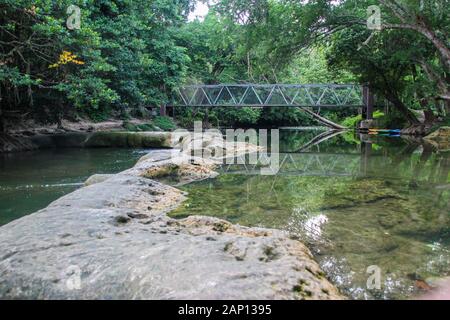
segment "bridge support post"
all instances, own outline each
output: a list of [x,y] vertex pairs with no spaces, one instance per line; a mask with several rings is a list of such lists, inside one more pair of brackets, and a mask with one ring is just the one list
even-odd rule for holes
[[366,86],[363,86],[363,98],[364,106],[362,114],[364,120],[372,120],[373,118],[374,100],[374,96],[368,85],[364,85]]
[[160,105],[160,116],[166,116],[167,110],[166,111],[166,106],[167,105],[164,104]]
[[370,142],[362,142],[361,145],[361,155],[360,172],[362,176],[367,176],[367,174],[370,168],[370,159],[372,152],[372,143]]

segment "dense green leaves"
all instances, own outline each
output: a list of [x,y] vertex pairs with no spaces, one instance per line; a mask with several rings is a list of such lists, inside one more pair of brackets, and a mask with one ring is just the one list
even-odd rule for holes
[[[411,123],[419,123],[414,109],[442,118],[450,116],[450,51],[448,43],[450,29],[449,0],[416,1],[368,0],[333,1],[329,0],[228,0],[214,1],[204,21],[188,21],[187,17],[196,0],[0,0],[0,130],[5,120],[24,115],[57,122],[62,117],[86,114],[95,119],[102,119],[109,116],[144,115],[149,107],[156,107],[170,100],[176,87],[192,83],[369,83],[377,94],[377,101],[387,101]],[[256,109],[243,108],[212,110],[178,110],[179,121],[189,125],[193,120],[206,119],[210,124],[239,125],[271,124],[278,125],[313,124],[300,110]],[[382,20],[382,30],[369,30],[366,25],[369,5],[380,5]],[[81,8],[80,29],[70,30],[66,25],[68,5],[76,5]],[[322,111],[334,119],[337,113]]]
[[[240,24],[246,34],[241,38],[249,58],[248,69],[253,72],[253,77],[259,80],[276,81],[285,81],[284,72],[291,73],[287,80],[298,79],[315,82],[328,81],[341,82],[354,81],[371,84],[379,97],[378,101],[389,100],[407,120],[413,123],[419,122],[409,109],[419,109],[442,117],[449,116],[450,102],[450,50],[448,42],[448,35],[450,31],[449,0],[410,1],[378,0],[354,0],[338,1],[316,0],[307,1],[285,0],[269,0],[261,1],[259,6],[251,6],[252,0],[228,0],[219,2],[218,7],[221,13],[236,23]],[[381,10],[381,30],[369,30],[366,25],[368,17],[367,8],[372,5],[378,5]],[[232,8],[247,8],[245,15],[254,18],[243,21],[235,18],[238,12]],[[328,68],[323,67],[320,52],[325,49]],[[310,60],[309,68],[298,70],[299,62]],[[304,76],[312,73],[314,79]],[[308,51],[312,47],[315,51]]]
[[[186,54],[186,49],[177,45],[175,36],[180,25],[185,22],[191,4],[189,0],[173,0],[169,1],[157,0],[138,1],[126,0],[69,0],[60,1],[42,0],[35,1],[23,0],[17,1],[1,0],[0,37],[1,41],[0,62],[1,99],[2,105],[0,115],[21,110],[31,110],[35,117],[47,118],[43,113],[51,113],[59,117],[64,115],[78,113],[85,113],[96,119],[104,118],[112,112],[119,114],[141,110],[145,107],[156,106],[167,101],[172,88],[180,84],[184,76],[189,58]],[[69,30],[65,24],[69,16],[66,12],[69,5],[78,5],[81,9],[80,29]],[[76,56],[78,60],[57,63],[64,51]]]

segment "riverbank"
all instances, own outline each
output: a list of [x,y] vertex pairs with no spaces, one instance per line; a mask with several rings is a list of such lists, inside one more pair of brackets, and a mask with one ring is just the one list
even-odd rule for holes
[[[167,213],[178,206],[187,198],[180,190],[155,180],[175,179],[177,184],[215,177],[215,161],[188,157],[185,153],[175,150],[163,150],[145,156],[132,168],[116,175],[104,177],[56,201],[43,210],[12,222],[0,228],[0,274],[0,298],[90,299],[169,299],[340,299],[344,298],[326,278],[306,246],[286,232],[270,229],[242,227],[217,218],[194,216],[179,220],[168,217]],[[250,144],[238,145],[238,152],[257,151]],[[177,144],[186,138],[172,136],[172,147]],[[209,146],[217,148],[218,138],[209,139]]]
[[[106,140],[100,143],[109,147],[136,147],[136,143],[140,144],[131,138],[129,145],[122,140],[125,135],[132,137],[133,133],[130,127],[135,128],[142,126],[149,128],[149,121],[140,119],[131,119],[126,121],[113,119],[101,122],[94,122],[84,119],[76,122],[62,120],[61,125],[52,124],[44,125],[38,124],[32,121],[28,121],[14,125],[14,127],[8,127],[6,133],[0,135],[0,153],[26,151],[46,148],[85,147],[96,147],[98,142],[91,145],[89,141],[93,139],[97,141],[101,139]],[[163,130],[156,128],[155,132],[162,132]],[[144,136],[137,134],[136,136]]]
[[28,137],[0,136],[0,152],[17,152],[41,149],[60,148],[97,148],[101,147],[134,148],[171,148],[170,136],[170,132],[139,132],[117,131],[100,131],[91,133],[83,132],[77,132],[58,134],[36,135]]
[[141,119],[132,119],[125,121],[116,119],[112,119],[96,122],[86,119],[80,119],[77,121],[70,121],[63,118],[60,125],[54,124],[40,124],[31,120],[23,121],[7,127],[6,130],[6,134],[13,136],[29,137],[30,136],[40,135],[59,134],[75,132],[87,132],[110,131],[123,130],[125,122],[137,125],[143,124],[149,122]]

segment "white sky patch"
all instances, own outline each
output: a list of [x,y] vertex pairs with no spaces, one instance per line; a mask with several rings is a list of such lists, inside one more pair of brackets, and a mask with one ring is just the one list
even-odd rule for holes
[[188,20],[190,21],[194,21],[196,19],[203,21],[205,17],[208,13],[209,9],[207,4],[197,1],[196,5],[195,6],[195,10],[189,14]]

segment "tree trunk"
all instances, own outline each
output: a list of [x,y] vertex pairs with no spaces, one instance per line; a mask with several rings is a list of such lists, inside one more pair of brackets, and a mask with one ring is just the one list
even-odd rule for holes
[[442,58],[443,63],[447,69],[448,70],[450,70],[450,50],[442,40],[431,30],[426,26],[418,26],[417,32],[418,31],[419,32],[432,42],[440,54]]
[[450,49],[444,40],[440,39],[436,34],[435,31],[430,28],[423,17],[418,17],[415,13],[410,11],[407,7],[402,5],[398,2],[394,0],[379,0],[381,4],[388,8],[401,22],[397,24],[384,24],[382,28],[403,29],[407,29],[416,31],[421,34],[431,42],[435,47],[438,51],[442,59],[442,63],[447,70],[450,70]]
[[302,147],[295,152],[299,153],[304,152],[312,147],[332,138],[343,133],[345,131],[335,130],[331,130],[324,132],[315,137],[310,141],[302,146]]
[[340,130],[347,129],[346,127],[342,126],[331,121],[321,116],[306,108],[299,108],[303,111],[309,114],[315,119],[321,123],[322,123],[331,128]]
[[6,131],[4,119],[3,110],[3,106],[5,102],[3,101],[2,92],[2,88],[0,85],[0,134],[5,132]]
[[387,99],[392,103],[393,103],[394,107],[398,109],[401,113],[411,125],[417,125],[421,124],[421,123],[413,112],[406,106],[403,103],[395,94],[389,93],[387,95]]
[[431,81],[436,83],[438,87],[440,92],[440,96],[442,99],[446,99],[446,96],[449,100],[450,98],[449,86],[450,84],[449,79],[446,77],[442,76],[433,70],[432,66],[427,63],[426,61],[422,60],[417,60],[421,67],[427,75],[427,76],[430,80]]
[[5,132],[5,130],[6,128],[5,129],[4,119],[2,111],[2,108],[0,104],[0,134]]
[[435,122],[436,120],[436,118],[433,112],[434,111],[429,110],[425,110],[424,112],[425,118],[425,123],[430,124]]
[[[28,84],[27,88],[27,92],[29,107],[32,109],[34,105],[33,93],[32,89],[31,84]],[[31,63],[27,63],[26,72],[26,74],[30,76],[31,75],[30,64]]]

